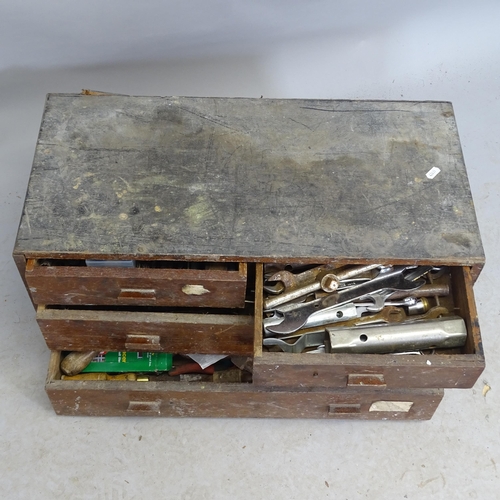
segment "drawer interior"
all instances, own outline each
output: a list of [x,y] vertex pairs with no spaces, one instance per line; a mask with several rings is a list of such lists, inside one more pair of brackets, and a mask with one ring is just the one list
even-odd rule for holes
[[443,397],[443,389],[376,391],[306,389],[280,390],[262,389],[248,383],[218,383],[153,380],[144,381],[96,380],[75,380],[61,379],[60,365],[61,353],[52,351],[45,389],[56,413],[60,415],[186,417],[248,417],[349,419],[420,420],[430,419]]
[[200,314],[191,309],[145,308],[111,308],[49,306],[38,310],[38,321],[50,348],[56,350],[104,350],[161,351],[182,355],[191,353],[232,355],[253,358],[252,375],[243,378],[257,387],[277,389],[281,388],[306,387],[322,389],[351,388],[356,389],[471,387],[484,368],[484,359],[473,293],[470,269],[465,267],[451,267],[447,278],[451,294],[438,299],[450,312],[463,318],[467,328],[466,344],[459,348],[423,351],[420,355],[326,353],[301,353],[273,352],[263,347],[264,285],[264,268],[262,264],[249,266],[250,274],[246,291],[246,307],[242,310],[214,310],[210,313]]
[[[475,382],[484,368],[484,358],[472,286],[473,282],[470,269],[466,267],[451,267],[446,278],[450,291],[448,296],[440,297],[431,304],[446,307],[450,314],[461,317],[465,322],[467,333],[465,344],[459,348],[425,350],[418,354],[377,354],[284,352],[276,348],[262,347],[264,335],[262,325],[255,330],[254,383],[260,386],[271,387],[290,387],[296,385],[306,385],[312,387],[374,387],[385,388],[408,387],[471,387]],[[256,311],[256,317],[265,317],[262,286],[256,285],[256,303],[263,308]]]
[[157,351],[182,353],[253,355],[255,322],[254,317],[254,284],[250,279],[246,285],[244,304],[244,308],[209,308],[202,310],[196,307],[118,306],[105,306],[41,305],[37,307],[37,321],[49,348],[55,350],[82,351],[90,350],[111,351]]
[[[66,353],[60,351],[117,350],[156,352],[170,352],[174,354],[174,375],[166,373],[152,374],[143,374],[150,382],[166,384],[175,382],[185,384],[187,380],[192,388],[199,378],[204,385],[211,381],[217,384],[251,384],[256,325],[255,316],[255,280],[255,266],[249,266],[251,278],[248,282],[245,308],[236,310],[212,310],[203,314],[188,308],[174,308],[142,307],[130,308],[116,307],[112,310],[108,307],[87,306],[83,307],[49,306],[38,307],[37,319],[48,345],[53,351],[49,373],[50,380],[66,383],[89,382],[91,381],[61,379],[60,363]],[[193,353],[227,355],[215,367],[214,373],[175,373],[184,369],[190,360],[187,355]]]

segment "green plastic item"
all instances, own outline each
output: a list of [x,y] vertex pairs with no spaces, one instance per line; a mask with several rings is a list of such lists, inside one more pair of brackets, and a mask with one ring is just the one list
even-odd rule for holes
[[171,353],[127,352],[103,352],[98,354],[81,373],[102,372],[106,373],[143,372],[156,372],[167,371],[171,369],[173,356]]

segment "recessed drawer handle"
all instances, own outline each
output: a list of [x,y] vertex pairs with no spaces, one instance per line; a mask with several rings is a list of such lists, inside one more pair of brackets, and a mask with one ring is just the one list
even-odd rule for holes
[[361,409],[361,405],[359,404],[344,404],[340,403],[342,404],[333,404],[329,405],[328,413],[331,414],[347,414],[360,413]]
[[160,414],[161,401],[130,401],[127,410],[128,412],[141,413],[146,413],[150,414],[151,413]]
[[383,374],[349,374],[347,378],[347,387],[358,387],[365,386],[373,388],[385,388],[386,386]]
[[156,300],[156,289],[142,289],[126,288],[122,288],[118,296],[119,299],[149,299]]
[[153,351],[157,351],[161,349],[160,341],[160,337],[158,335],[136,334],[128,334],[126,340],[125,349],[131,351],[146,350]]

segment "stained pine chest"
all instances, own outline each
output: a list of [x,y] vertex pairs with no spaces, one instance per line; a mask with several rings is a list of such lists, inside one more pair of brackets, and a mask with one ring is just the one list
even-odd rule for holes
[[[449,102],[424,102],[168,97],[143,97],[112,95],[48,94],[13,257],[36,309],[38,325],[52,354],[45,389],[58,415],[136,415],[167,416],[426,419],[432,416],[446,388],[470,388],[482,372],[485,363],[472,287],[484,264],[484,255],[452,106]],[[324,305],[343,288],[362,286],[382,272],[426,273],[427,309],[444,311],[433,318],[461,317],[466,335],[461,346],[443,347],[431,344],[408,353],[337,352],[331,344],[342,321],[325,327],[325,347],[312,349],[270,347],[269,338],[278,338],[292,346],[302,330],[274,336],[265,327],[270,317],[287,316],[286,307],[272,312],[267,305],[273,297],[288,291],[285,276],[295,279],[320,268],[336,289],[330,293],[320,288],[287,303],[298,310],[309,300]],[[184,365],[188,354],[226,355],[238,377],[224,377],[223,371],[188,377],[153,374],[128,380],[74,380],[61,376],[60,361],[69,351],[169,352]],[[363,266],[374,268],[351,279],[336,279]],[[406,309],[401,313],[407,322],[428,320],[422,312],[412,319]]]

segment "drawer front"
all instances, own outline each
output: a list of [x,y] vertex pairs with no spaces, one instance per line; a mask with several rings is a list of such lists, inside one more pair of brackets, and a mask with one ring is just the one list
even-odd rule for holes
[[299,418],[395,420],[430,419],[444,395],[442,390],[361,391],[347,390],[325,391],[321,390],[293,391],[260,390],[249,384],[226,384],[173,382],[91,381],[58,380],[49,370],[46,391],[57,415],[188,417],[246,417]]
[[254,382],[256,386],[290,388],[294,387],[371,389],[414,388],[468,388],[472,387],[484,369],[485,364],[472,285],[471,269],[458,267],[451,270],[451,285],[454,313],[464,318],[467,328],[467,341],[464,347],[449,354],[444,350],[439,353],[423,355],[359,354],[324,354],[302,354],[275,352],[257,352],[254,361]]
[[245,304],[247,273],[247,266],[243,263],[237,264],[237,270],[205,269],[201,270],[193,269],[98,267],[51,265],[38,265],[38,261],[28,260],[25,276],[33,301],[38,304],[85,305],[197,307],[242,308]]
[[159,351],[186,354],[192,353],[209,354],[215,353],[249,355],[253,355],[254,323],[253,317],[240,315],[162,313],[149,313],[143,312],[54,309],[39,307],[37,311],[37,322],[50,349],[75,351],[102,350],[119,351],[123,350],[136,351]]
[[342,354],[295,354],[291,356],[284,353],[264,353],[260,358],[254,358],[254,383],[259,386],[268,387],[299,387],[371,389],[410,388],[471,388],[484,369],[484,358],[473,355],[403,355],[399,356],[362,354],[358,355]]
[[150,383],[127,382],[123,384],[138,384],[142,386],[131,388],[127,387],[115,388],[109,386],[121,382],[107,382],[87,383],[83,386],[74,381],[60,381],[46,386],[46,390],[56,413],[60,415],[185,417],[304,418],[382,420],[425,420],[431,418],[443,396],[442,390],[421,390],[398,392],[391,391],[380,394],[369,393],[361,394],[345,393],[339,390],[331,392],[288,392],[258,391],[250,387],[220,387],[209,390],[198,385],[194,387],[179,382],[179,387],[172,387],[176,382],[164,382],[165,388],[152,388],[142,387]]

